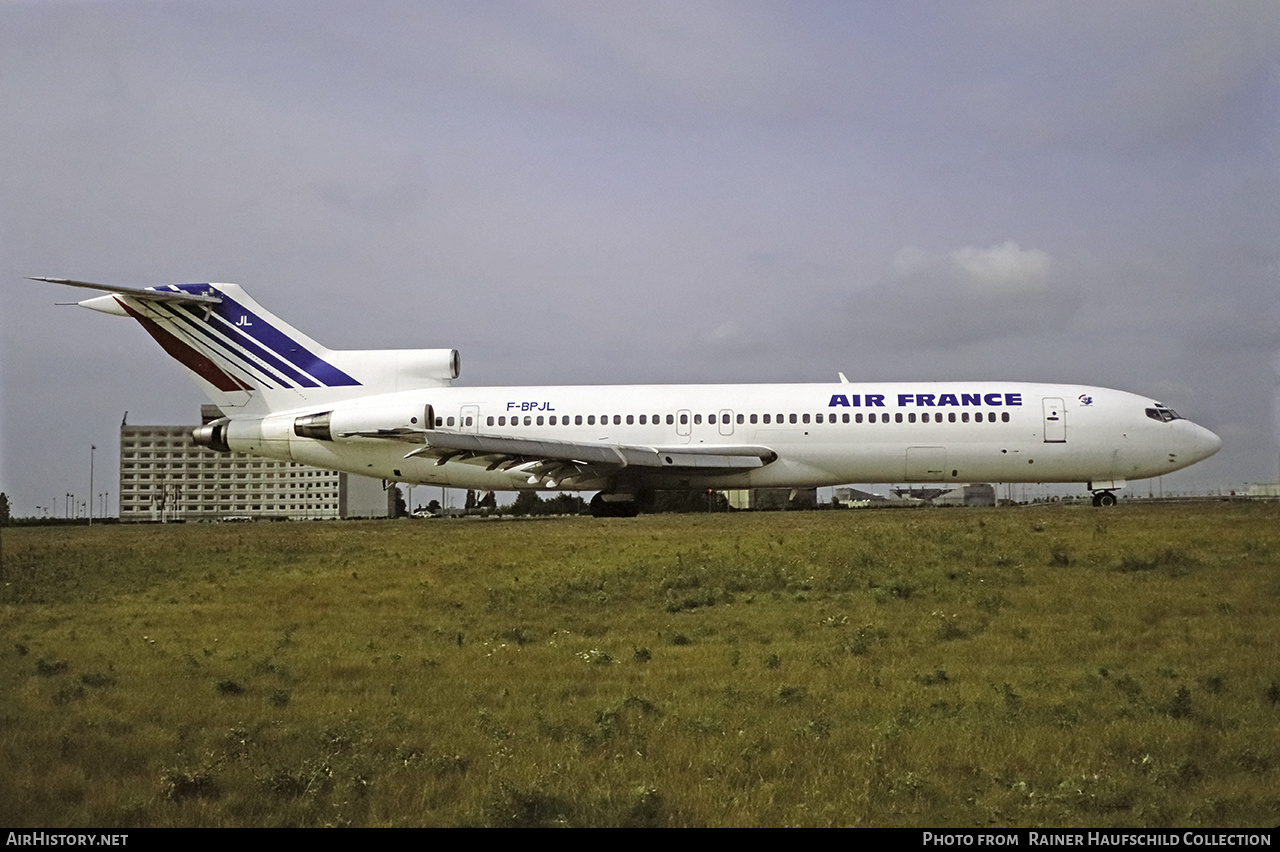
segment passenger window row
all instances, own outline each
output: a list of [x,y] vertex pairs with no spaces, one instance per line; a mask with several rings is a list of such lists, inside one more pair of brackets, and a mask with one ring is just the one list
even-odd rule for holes
[[[578,426],[613,425],[675,425],[678,421],[680,425],[700,425],[705,421],[702,414],[681,413],[660,415],[579,415],[538,415],[487,416],[486,425],[490,427],[548,425]],[[838,415],[834,413],[800,414],[706,414],[705,422],[710,425],[727,422],[732,415],[737,425],[810,424],[864,423],[863,413],[852,414],[845,412]],[[917,423],[944,423],[944,412],[913,412],[904,413],[867,413],[864,418],[866,423]],[[1010,422],[1009,411],[970,412],[957,412],[946,412],[945,422],[953,423],[986,422]],[[436,418],[436,427],[453,427],[460,419],[451,416]],[[472,426],[471,417],[466,417],[463,425]]]

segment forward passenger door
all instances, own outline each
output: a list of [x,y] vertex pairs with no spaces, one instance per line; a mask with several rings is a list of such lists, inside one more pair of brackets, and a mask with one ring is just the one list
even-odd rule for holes
[[1043,398],[1044,443],[1059,443],[1066,442],[1065,411],[1062,398]]

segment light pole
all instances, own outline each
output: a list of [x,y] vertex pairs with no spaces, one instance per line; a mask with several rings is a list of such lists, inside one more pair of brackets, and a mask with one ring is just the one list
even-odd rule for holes
[[93,514],[94,492],[94,486],[93,482],[94,476],[94,454],[96,450],[96,445],[91,444],[91,462],[89,484],[88,511],[88,525],[92,527]]

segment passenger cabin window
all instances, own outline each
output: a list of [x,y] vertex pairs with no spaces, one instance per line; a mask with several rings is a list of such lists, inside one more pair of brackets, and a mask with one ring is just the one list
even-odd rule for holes
[[487,416],[486,425],[492,427],[495,423],[495,418],[492,416]]

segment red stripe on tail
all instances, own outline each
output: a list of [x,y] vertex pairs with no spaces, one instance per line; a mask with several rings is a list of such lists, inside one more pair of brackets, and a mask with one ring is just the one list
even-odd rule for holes
[[140,314],[122,301],[117,299],[125,310],[140,323],[150,336],[171,356],[222,392],[247,391],[254,389],[221,369],[210,359],[164,329],[153,320]]

